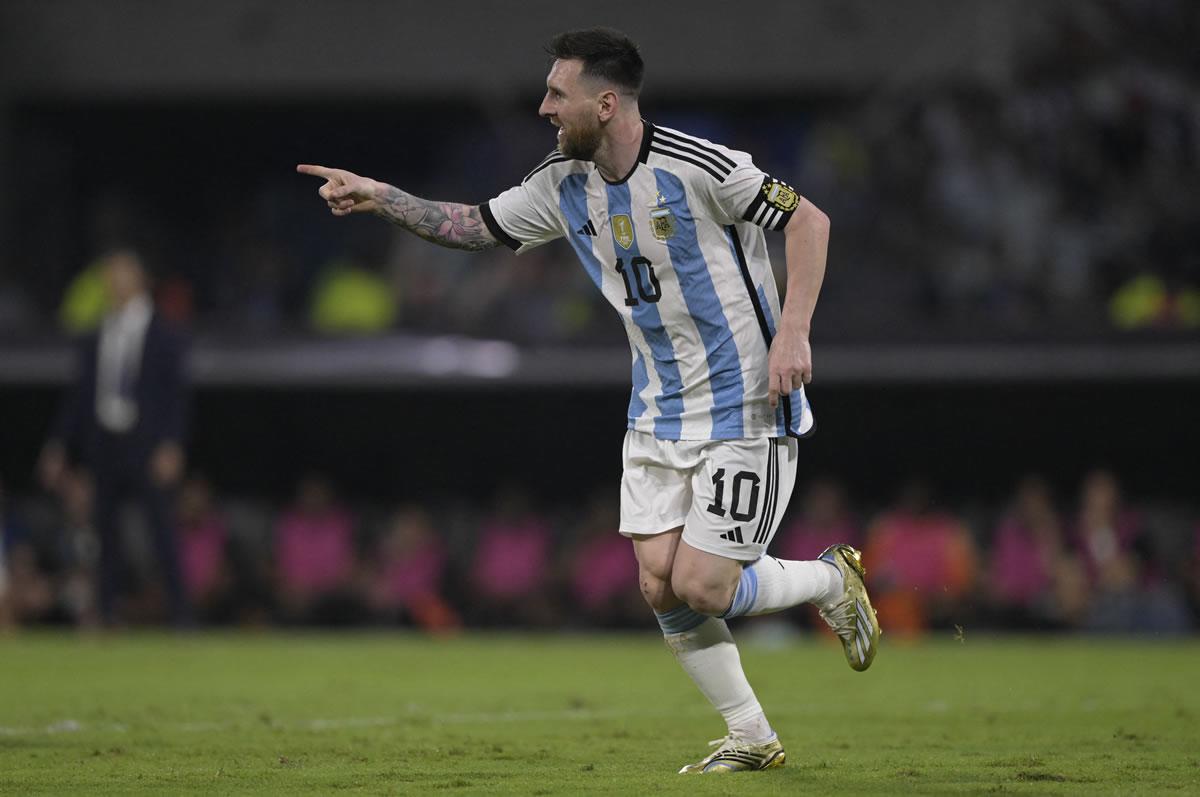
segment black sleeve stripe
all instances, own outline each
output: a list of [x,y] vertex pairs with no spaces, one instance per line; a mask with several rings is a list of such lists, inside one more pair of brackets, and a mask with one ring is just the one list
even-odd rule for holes
[[743,219],[758,224],[759,222],[757,217],[761,209],[765,204],[765,196],[764,189],[769,184],[771,179],[769,176],[765,176],[762,184],[755,194],[753,199],[742,216]]
[[653,143],[661,148],[666,148],[706,162],[712,166],[716,171],[722,175],[722,182],[730,173],[732,170],[703,152],[684,144],[680,144],[657,137]]
[[521,247],[521,243],[506,232],[499,224],[489,206],[489,202],[484,202],[479,206],[482,218],[489,231],[495,238],[516,252]]
[[723,183],[725,178],[706,162],[677,153],[664,150],[652,143],[650,151],[664,156],[686,162],[702,169],[707,172],[715,179],[719,182]]
[[565,162],[572,159],[560,155],[556,152],[547,158],[522,179],[522,184],[529,181],[531,178],[544,169],[555,164]]
[[661,128],[656,128],[656,133],[666,138],[669,138],[682,143],[689,144],[698,149],[702,150],[720,162],[723,162],[731,169],[737,165],[733,160],[718,150],[708,145],[703,143],[698,139],[676,131],[659,127]]

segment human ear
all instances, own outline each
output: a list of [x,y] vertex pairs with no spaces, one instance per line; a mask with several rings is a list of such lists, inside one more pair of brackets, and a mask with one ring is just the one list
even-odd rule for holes
[[598,95],[598,114],[600,122],[605,122],[612,118],[616,113],[619,106],[619,99],[615,91],[607,90]]

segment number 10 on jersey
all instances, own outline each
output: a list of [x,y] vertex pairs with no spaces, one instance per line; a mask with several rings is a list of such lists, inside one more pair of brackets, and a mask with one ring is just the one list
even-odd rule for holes
[[[655,274],[651,261],[641,256],[634,256],[627,266],[621,257],[616,260],[615,269],[622,277],[626,293],[625,305],[631,307],[639,305],[639,296],[642,301],[653,303],[658,302],[662,296],[660,284]],[[643,268],[647,276],[643,280]],[[633,289],[636,282],[636,297]]]

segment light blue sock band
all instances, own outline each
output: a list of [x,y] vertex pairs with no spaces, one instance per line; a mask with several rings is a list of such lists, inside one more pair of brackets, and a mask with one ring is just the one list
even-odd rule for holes
[[681,633],[692,630],[707,620],[708,616],[695,612],[687,603],[665,613],[655,613],[657,619],[664,634],[672,634]]
[[752,566],[745,566],[743,570],[730,607],[720,617],[725,618],[731,618],[745,615],[754,605],[758,592],[758,576]]

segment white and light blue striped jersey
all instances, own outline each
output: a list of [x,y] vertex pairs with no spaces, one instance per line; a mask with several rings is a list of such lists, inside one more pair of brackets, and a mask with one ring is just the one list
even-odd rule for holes
[[765,242],[764,229],[781,230],[800,201],[794,189],[759,170],[747,154],[647,122],[637,165],[619,182],[607,182],[591,161],[573,160],[554,151],[519,184],[481,206],[481,215],[493,235],[519,253],[561,237],[567,237],[592,280],[621,316],[630,340],[633,383],[628,427],[667,440],[733,439],[808,435],[813,426],[812,411],[802,388],[783,398],[774,412],[768,404],[768,351],[780,313],[780,301]]

